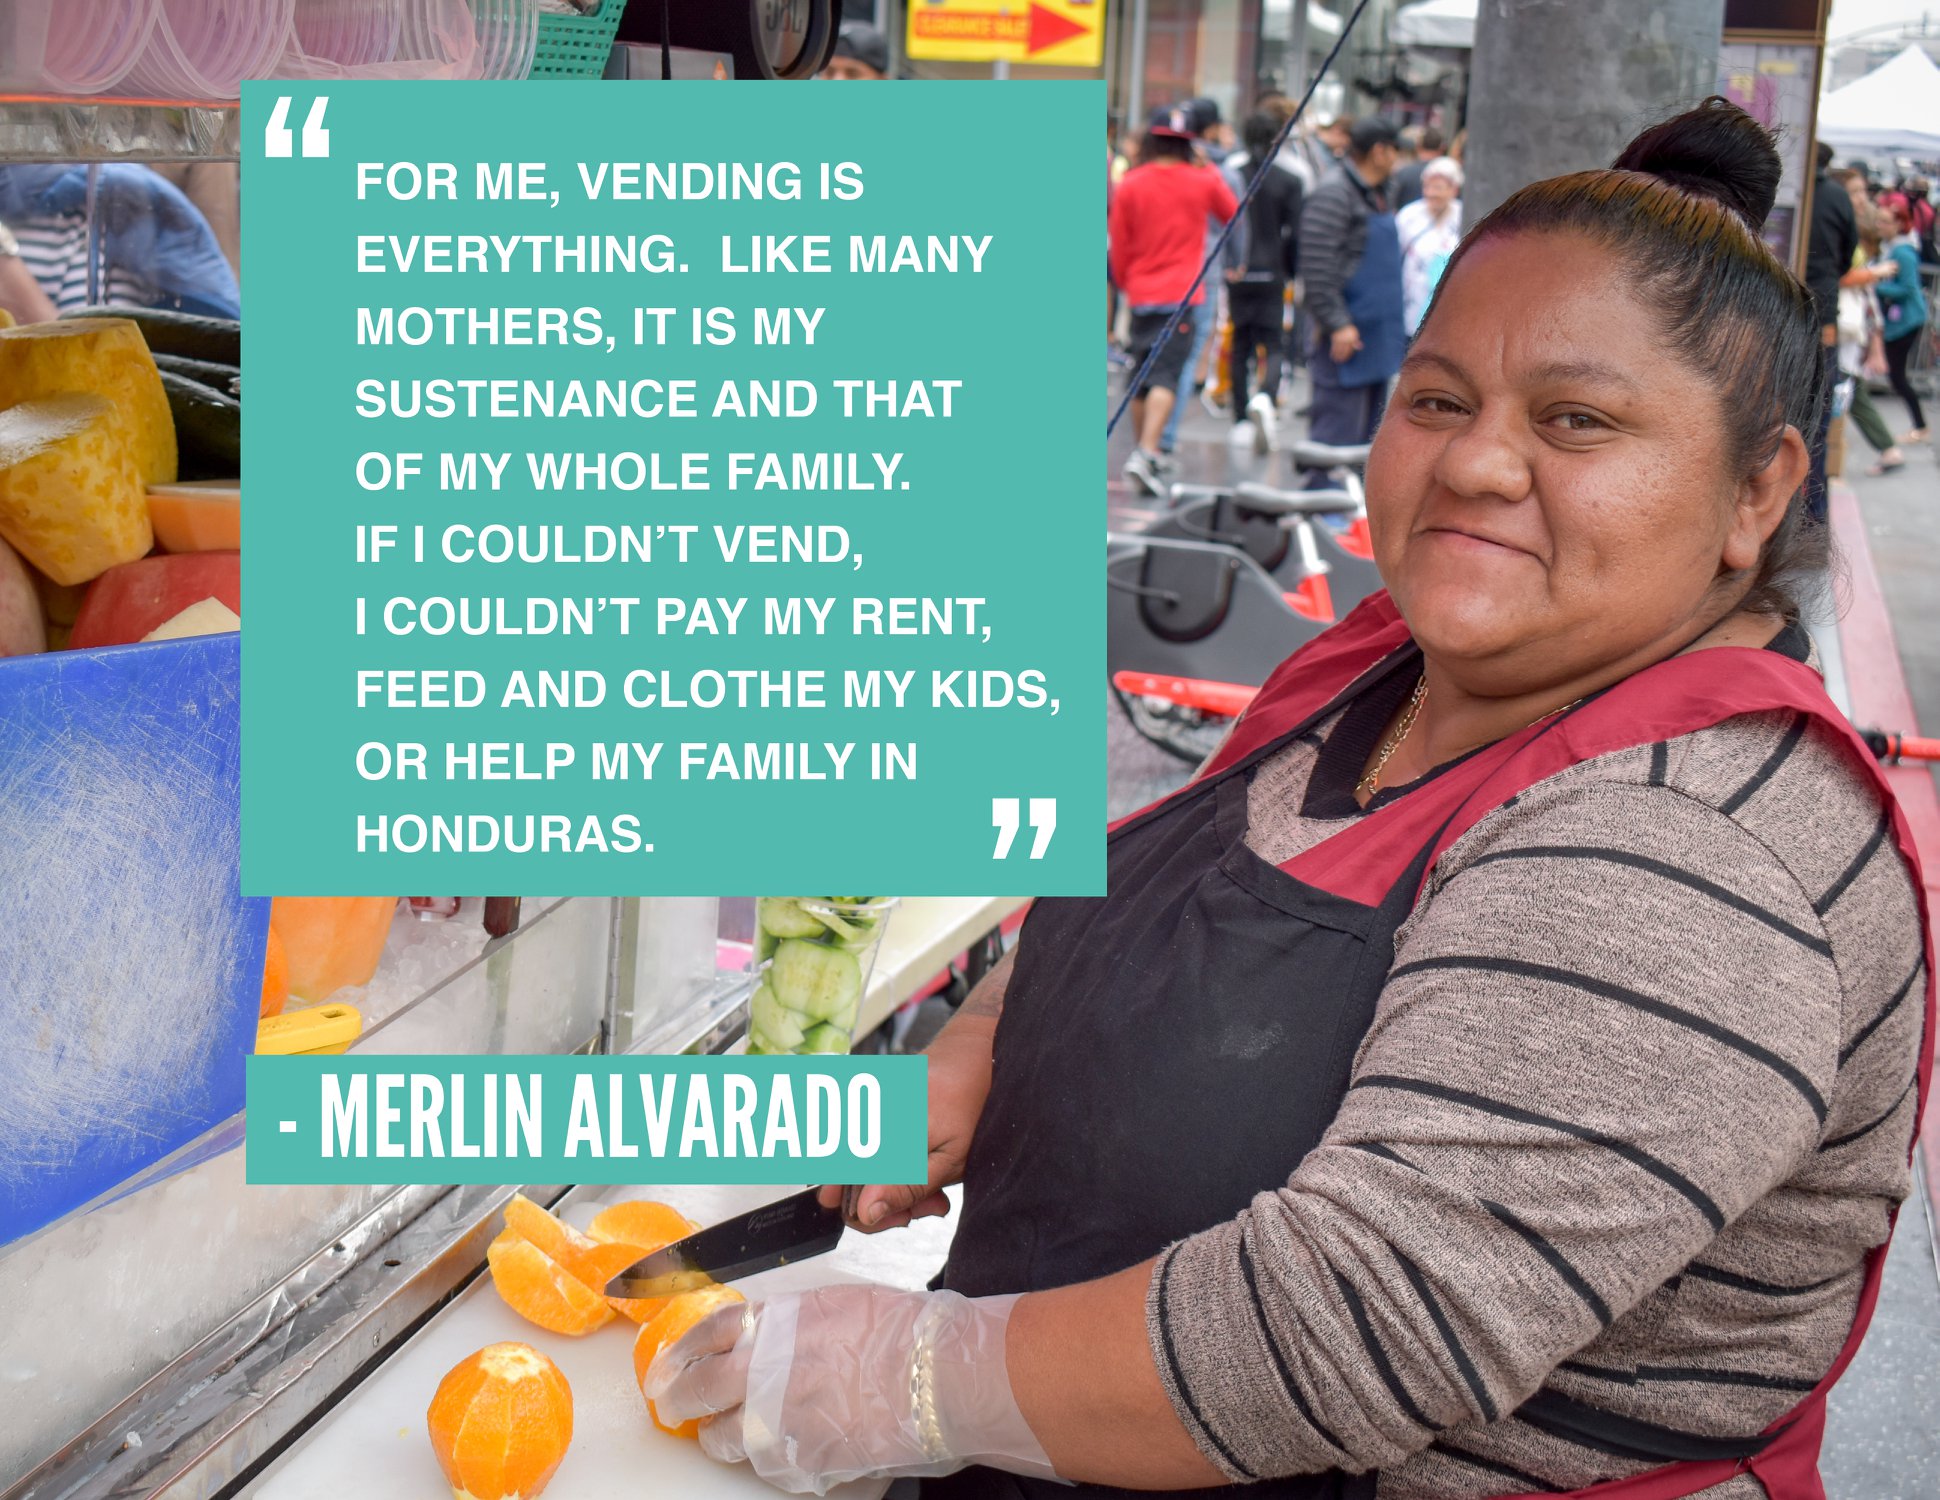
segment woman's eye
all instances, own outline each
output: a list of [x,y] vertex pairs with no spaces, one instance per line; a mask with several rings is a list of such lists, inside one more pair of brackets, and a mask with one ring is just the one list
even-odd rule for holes
[[1429,415],[1460,415],[1465,409],[1457,402],[1449,398],[1438,396],[1417,396],[1411,404],[1414,411]]
[[1590,433],[1603,430],[1605,424],[1595,416],[1584,412],[1565,412],[1557,415],[1553,420],[1560,424],[1565,431],[1572,433]]

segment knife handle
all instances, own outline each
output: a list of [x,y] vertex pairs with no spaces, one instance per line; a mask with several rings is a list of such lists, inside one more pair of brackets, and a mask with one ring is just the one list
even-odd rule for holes
[[[860,1194],[863,1190],[863,1184],[839,1185],[839,1201],[836,1206],[845,1224],[859,1230],[864,1228],[857,1216]],[[838,1185],[824,1184],[823,1188]]]

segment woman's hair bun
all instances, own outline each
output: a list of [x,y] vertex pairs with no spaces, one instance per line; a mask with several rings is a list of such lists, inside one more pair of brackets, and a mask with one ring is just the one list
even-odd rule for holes
[[1781,162],[1770,132],[1739,106],[1720,96],[1712,96],[1696,107],[1643,132],[1630,143],[1613,165],[1618,169],[1649,174],[1689,192],[1711,198],[1740,215],[1756,232],[1773,208],[1782,173]]

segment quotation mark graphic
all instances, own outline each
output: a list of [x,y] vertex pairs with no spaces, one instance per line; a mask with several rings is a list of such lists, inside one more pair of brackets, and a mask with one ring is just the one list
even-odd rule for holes
[[[294,101],[291,96],[282,96],[277,99],[266,128],[265,155],[271,158],[288,158],[294,154],[294,136],[288,125],[288,117]],[[319,96],[312,103],[302,130],[301,156],[308,158],[329,156],[330,133],[323,125],[324,114],[329,101],[328,96]]]
[[[999,830],[993,858],[1000,860],[1007,858],[1021,825],[1020,798],[996,797],[992,804],[993,825]],[[1057,825],[1056,798],[1030,798],[1029,803],[1029,824],[1036,832],[1028,858],[1042,859]]]

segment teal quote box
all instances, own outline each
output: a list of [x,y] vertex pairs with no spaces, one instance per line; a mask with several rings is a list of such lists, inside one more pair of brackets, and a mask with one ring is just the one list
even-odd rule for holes
[[806,1181],[913,1183],[927,1179],[926,1060],[920,1057],[690,1057],[414,1056],[252,1057],[247,1061],[246,1178],[251,1184],[514,1183],[531,1181],[784,1184]]
[[758,888],[1093,894],[1103,891],[1103,585],[1098,545],[1097,319],[1105,184],[1097,151],[1102,84],[903,83],[886,90],[647,83],[246,85],[243,889],[266,895],[493,888],[652,895]]

